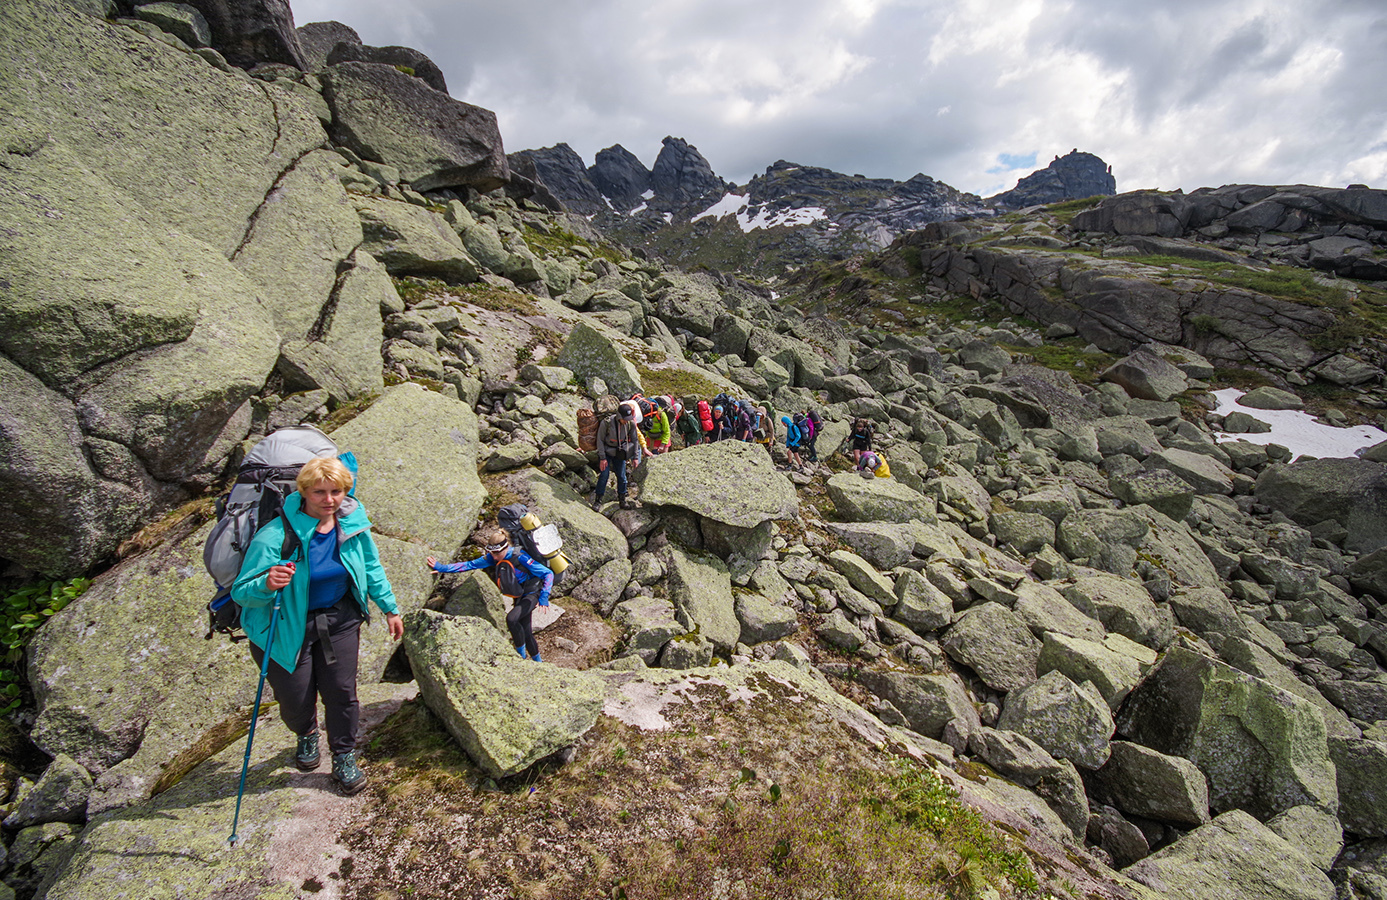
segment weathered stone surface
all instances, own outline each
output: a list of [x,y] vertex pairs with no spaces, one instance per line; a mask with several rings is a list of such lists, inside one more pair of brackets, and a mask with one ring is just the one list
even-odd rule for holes
[[137,6],[134,11],[136,18],[149,22],[177,37],[191,48],[209,47],[212,40],[210,28],[206,19],[198,10],[186,4],[169,2],[156,2]]
[[454,618],[422,609],[406,617],[405,648],[425,703],[441,720],[474,761],[489,777],[498,778],[516,774],[535,762],[575,742],[595,724],[607,692],[605,683],[598,675],[522,660],[492,625],[475,619]]
[[397,167],[403,178],[419,191],[453,187],[472,187],[484,192],[500,187],[509,179],[509,172],[494,112],[458,101],[387,64],[347,62],[326,67],[322,73],[324,96],[333,111],[333,139],[365,158]]
[[935,506],[933,500],[924,496],[893,478],[880,478],[864,479],[854,473],[835,473],[827,482],[829,494],[840,517],[851,522],[905,523],[915,520],[931,523],[936,521]]
[[1336,771],[1339,805],[1338,816],[1345,830],[1361,837],[1387,837],[1387,745],[1373,740],[1334,736],[1329,739],[1329,749]]
[[896,602],[895,588],[891,580],[875,570],[872,566],[860,557],[848,551],[838,550],[828,554],[827,561],[845,577],[852,586],[870,599],[884,607],[889,608]]
[[683,670],[705,667],[711,664],[714,654],[714,644],[702,635],[695,632],[668,641],[661,652],[658,661],[659,668]]
[[442,217],[427,209],[408,203],[381,198],[357,196],[353,200],[361,220],[364,239],[361,247],[372,255],[394,276],[414,275],[441,279],[450,283],[469,283],[479,279],[476,264],[453,229]]
[[919,572],[906,569],[897,574],[895,585],[896,603],[892,611],[892,617],[922,634],[936,631],[949,625],[953,618],[953,608],[951,599]]
[[489,622],[504,633],[508,633],[505,617],[510,605],[494,581],[481,572],[472,572],[462,575],[457,586],[450,595],[443,611],[450,616],[479,618]]
[[905,717],[911,729],[933,739],[943,739],[947,726],[952,726],[951,731],[966,744],[970,737],[983,727],[967,690],[957,677],[951,674],[916,675],[903,672],[863,670],[858,677],[862,684],[873,693],[891,702]]
[[1188,760],[1166,755],[1141,745],[1125,741],[1113,741],[1110,745],[1110,755],[1105,765],[1094,774],[1094,779],[1111,803],[1128,814],[1184,826],[1198,826],[1210,821],[1208,790],[1203,773]]
[[1021,689],[1035,680],[1036,665],[1041,645],[1032,635],[1024,622],[1003,605],[989,602],[969,609],[945,634],[942,646],[951,658],[971,668],[993,689],[1004,692]]
[[602,615],[609,616],[625,588],[632,578],[632,566],[629,560],[621,558],[611,560],[601,566],[587,578],[582,580],[568,593],[571,597],[591,605]]
[[1141,679],[1142,671],[1140,662],[1131,656],[1120,653],[1101,642],[1081,639],[1051,632],[1045,634],[1037,666],[1038,673],[1042,675],[1053,670],[1061,671],[1074,683],[1092,682],[1112,709],[1116,710],[1125,698]]
[[648,505],[670,506],[686,509],[705,519],[744,529],[751,529],[768,520],[793,518],[799,511],[798,497],[791,483],[775,470],[767,454],[758,445],[736,441],[722,441],[712,444],[698,445],[673,453],[653,457],[636,470],[636,478],[641,487],[641,502]]
[[1162,468],[1157,468],[1124,475],[1113,474],[1109,479],[1109,485],[1115,495],[1129,505],[1148,505],[1176,521],[1182,521],[1190,511],[1195,493],[1194,487],[1172,471]]
[[1336,523],[1349,531],[1344,547],[1353,552],[1365,554],[1387,546],[1387,466],[1362,459],[1325,458],[1271,466],[1258,477],[1255,494],[1259,501],[1283,513],[1299,524],[1308,527],[1327,521]]
[[816,634],[830,645],[852,652],[861,648],[868,641],[865,633],[844,615],[842,609],[834,609],[825,617],[816,629]]
[[1310,703],[1260,680],[1177,645],[1171,648],[1128,699],[1117,721],[1119,734],[1165,754],[1187,758],[1200,768],[1209,781],[1211,809],[1216,813],[1239,807],[1266,818],[1306,802],[1332,813],[1337,811],[1338,799],[1323,718]]
[[1201,636],[1215,633],[1230,637],[1247,637],[1249,633],[1247,627],[1229,599],[1216,586],[1174,592],[1169,599],[1170,606],[1178,622]]
[[738,619],[741,624],[740,642],[749,645],[782,639],[794,634],[798,629],[798,617],[793,609],[781,603],[775,603],[759,594],[741,593],[735,597],[734,608]]
[[332,434],[341,449],[353,451],[362,465],[357,495],[372,513],[373,521],[391,533],[419,538],[443,557],[450,558],[473,530],[486,495],[477,473],[479,445],[477,417],[468,406],[409,382],[392,388],[364,412]]
[[828,527],[846,545],[878,569],[888,571],[904,564],[912,557],[916,544],[916,533],[913,524],[891,524],[875,522],[859,523],[829,522]]
[[310,333],[308,339],[288,341],[281,347],[278,369],[291,389],[309,390],[323,387],[335,403],[340,404],[383,389],[381,358],[382,306],[399,297],[384,267],[364,250],[357,250],[351,258],[352,266],[340,276],[334,292],[335,303],[322,334]]
[[663,647],[671,640],[687,633],[688,629],[675,620],[675,609],[670,601],[647,595],[643,595],[616,604],[612,612],[612,619],[623,631],[623,646],[625,652],[639,656],[649,665],[655,664]]
[[1248,392],[1238,399],[1238,403],[1243,406],[1257,409],[1276,410],[1298,410],[1304,408],[1304,403],[1298,396],[1293,393],[1268,386],[1262,386]]
[[1099,769],[1107,760],[1114,727],[1111,713],[1103,697],[1092,683],[1077,685],[1059,671],[1051,671],[1007,697],[998,725],[1000,729],[1018,732],[1035,741],[1056,758],[1067,759],[1086,769]]
[[1145,350],[1140,350],[1120,360],[1101,374],[1102,379],[1119,384],[1134,398],[1159,401],[1168,401],[1185,390],[1189,383],[1184,373],[1169,362]]
[[740,638],[742,626],[736,615],[730,576],[724,563],[714,557],[684,549],[677,544],[670,543],[667,563],[670,597],[675,607],[678,620],[690,631],[696,630],[713,643],[719,653],[728,654]]
[[991,530],[1000,543],[1013,545],[1021,554],[1033,553],[1045,546],[1054,544],[1056,532],[1055,523],[1047,517],[1039,513],[1013,512],[999,512],[992,515],[990,519]]
[[1136,549],[1149,532],[1149,526],[1141,516],[1132,510],[1086,509],[1071,513],[1062,520],[1057,531],[1056,548],[1074,561],[1086,560],[1089,566],[1121,575],[1128,573],[1136,559]]
[[620,349],[609,337],[585,323],[579,321],[572,329],[557,359],[557,364],[572,371],[579,380],[585,383],[594,378],[599,378],[607,385],[609,390],[620,396],[628,396],[641,390],[641,378],[633,364],[624,357]]
[[1196,492],[1203,494],[1231,494],[1232,490],[1234,473],[1217,460],[1204,454],[1180,449],[1164,449],[1145,460],[1148,468],[1164,469],[1174,474],[1194,488]]
[[1110,575],[1088,575],[1076,579],[1073,585],[1064,590],[1065,595],[1077,608],[1099,620],[1109,629],[1137,642],[1156,649],[1163,648],[1170,638],[1169,623],[1159,615],[1157,609],[1148,592],[1137,582]]
[[1344,845],[1343,829],[1337,819],[1312,806],[1304,805],[1284,811],[1266,822],[1267,827],[1280,836],[1290,845],[1299,849],[1321,870],[1327,872],[1333,867]]
[[1043,640],[1046,635],[1051,633],[1093,641],[1101,641],[1106,633],[1102,624],[1079,610],[1062,594],[1055,588],[1049,585],[1032,581],[1024,581],[1015,588],[1017,599],[1012,609],[1028,626],[1036,637]]
[[1168,847],[1123,870],[1124,875],[1167,896],[1201,900],[1226,900],[1230,897],[1260,900],[1331,900],[1335,897],[1334,885],[1303,853],[1246,813],[1235,808],[1191,832]]
[[359,62],[383,64],[400,69],[408,69],[413,75],[438,92],[448,93],[445,77],[437,65],[423,53],[410,47],[396,46],[379,47],[364,45],[357,41],[349,40],[331,48],[324,61],[326,65],[332,66],[345,62]]
[[14,830],[52,822],[69,822],[81,824],[85,822],[88,801],[93,785],[91,775],[68,755],[57,754],[32,789],[20,799],[14,809],[4,820],[4,827]]

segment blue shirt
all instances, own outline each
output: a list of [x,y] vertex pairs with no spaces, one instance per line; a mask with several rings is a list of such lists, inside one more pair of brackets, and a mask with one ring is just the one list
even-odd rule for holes
[[348,573],[341,561],[336,528],[326,533],[314,532],[308,549],[308,562],[310,578],[308,611],[331,608],[346,596],[348,588]]
[[[548,606],[554,578],[552,570],[546,566],[534,560],[516,547],[512,546],[502,558],[510,560],[514,564],[517,581],[522,584],[533,578],[541,578],[541,589],[537,602],[539,606]],[[481,556],[467,562],[455,563],[436,563],[433,567],[435,571],[443,573],[458,573],[494,567],[496,561],[485,551]]]

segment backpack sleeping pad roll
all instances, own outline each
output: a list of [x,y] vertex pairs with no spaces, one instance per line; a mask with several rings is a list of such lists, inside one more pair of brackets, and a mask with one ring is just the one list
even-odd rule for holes
[[[205,637],[210,639],[216,631],[231,635],[233,640],[240,640],[234,633],[240,628],[240,606],[230,599],[231,586],[239,575],[244,556],[254,535],[269,521],[283,516],[283,502],[296,488],[296,478],[303,465],[315,457],[338,458],[337,445],[324,433],[310,425],[299,425],[279,429],[261,440],[247,455],[239,467],[236,480],[228,494],[217,502],[217,521],[204,544],[203,561],[217,588],[215,596],[208,604],[209,627]],[[300,542],[286,519],[281,559],[291,559],[295,554],[302,556]],[[349,454],[341,458],[352,469],[355,461]]]
[[497,514],[497,524],[507,532],[513,545],[518,547],[533,559],[549,567],[554,575],[553,585],[559,585],[571,564],[562,551],[563,542],[556,525],[544,523],[523,504],[512,504],[500,509]]

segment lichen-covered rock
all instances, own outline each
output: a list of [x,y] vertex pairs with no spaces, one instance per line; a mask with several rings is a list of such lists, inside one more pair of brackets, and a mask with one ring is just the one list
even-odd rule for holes
[[1201,636],[1217,633],[1229,637],[1249,637],[1249,630],[1228,598],[1215,586],[1175,592],[1170,597],[1169,604],[1178,622]]
[[816,629],[818,636],[832,646],[851,652],[858,650],[865,644],[867,639],[865,633],[845,616],[841,609],[834,609],[825,617]]
[[1288,808],[1309,803],[1334,814],[1338,808],[1338,793],[1323,718],[1312,704],[1271,684],[1180,646],[1173,646],[1128,698],[1117,720],[1120,735],[1166,754],[1186,758],[1198,766],[1208,779],[1211,809],[1216,813],[1239,807],[1266,819]]
[[729,653],[740,638],[741,625],[736,615],[730,575],[726,566],[722,561],[702,553],[687,550],[672,542],[668,549],[667,569],[670,598],[674,603],[677,619],[690,631],[696,630],[712,642],[720,653]]
[[864,479],[854,473],[839,473],[830,477],[827,483],[829,495],[840,518],[852,522],[906,523],[916,520],[931,523],[936,521],[935,502],[892,478]]
[[1333,884],[1302,852],[1242,810],[1234,809],[1199,827],[1171,845],[1122,871],[1124,875],[1169,897],[1179,897],[1183,900],[1226,900],[1231,897],[1264,900],[1333,900],[1336,894]]
[[1064,590],[1064,594],[1077,608],[1102,622],[1108,629],[1147,646],[1157,649],[1164,647],[1171,638],[1170,622],[1160,615],[1148,592],[1139,583],[1112,575],[1092,574],[1077,578],[1073,584]]
[[1162,468],[1157,468],[1124,475],[1113,474],[1109,479],[1109,486],[1117,497],[1129,505],[1148,505],[1176,521],[1182,521],[1190,510],[1196,490],[1175,473]]
[[1199,494],[1231,494],[1235,474],[1219,461],[1208,455],[1181,449],[1163,449],[1145,460],[1147,467],[1163,469],[1174,474],[1187,483]]
[[933,632],[945,627],[952,622],[954,614],[951,599],[919,572],[907,569],[898,573],[895,584],[895,596],[897,601],[892,611],[892,617],[921,634]]
[[827,527],[846,545],[877,568],[883,570],[890,570],[902,565],[911,558],[916,543],[913,525],[896,525],[877,522],[865,523],[846,523],[830,522]]
[[741,529],[753,529],[770,520],[795,518],[799,509],[798,497],[792,484],[775,470],[764,450],[755,444],[733,441],[720,441],[650,458],[635,471],[641,490],[641,502],[647,505],[687,509],[704,519]]
[[1041,675],[1054,670],[1060,671],[1075,683],[1092,682],[1100,692],[1112,710],[1116,710],[1142,677],[1141,663],[1131,656],[1118,652],[1101,642],[1072,637],[1055,632],[1048,632],[1044,636],[1036,671]]
[[783,639],[795,633],[799,624],[797,615],[793,609],[781,603],[775,603],[757,593],[739,593],[735,599],[734,609],[741,626],[740,642],[749,645]]
[[322,334],[310,333],[306,340],[287,340],[281,347],[278,368],[290,390],[325,389],[334,403],[340,404],[383,389],[381,358],[382,307],[398,300],[396,289],[383,267],[368,252],[359,249],[350,258],[352,266],[339,276],[335,291],[335,306]]
[[828,555],[827,560],[857,590],[883,607],[889,608],[897,601],[894,584],[863,559],[850,551],[836,550]]
[[1186,390],[1189,381],[1183,372],[1167,361],[1146,350],[1138,350],[1114,364],[1101,374],[1102,379],[1119,384],[1134,398],[1159,401],[1167,401]]
[[1329,739],[1329,749],[1336,771],[1339,805],[1338,816],[1345,830],[1361,837],[1387,837],[1387,745],[1373,740],[1334,736]]
[[1202,825],[1210,820],[1208,790],[1203,773],[1188,760],[1166,755],[1132,742],[1114,741],[1109,744],[1110,755],[1105,765],[1092,776],[1109,802],[1127,814],[1190,827]]
[[410,275],[441,279],[450,283],[469,283],[479,279],[476,264],[451,226],[440,216],[430,210],[408,203],[382,198],[357,196],[353,201],[360,217],[364,239],[361,246],[384,266],[395,277]]
[[942,645],[946,653],[954,660],[973,669],[990,688],[1003,692],[1021,689],[1034,681],[1041,644],[1031,633],[1026,624],[1010,610],[1000,604],[989,602],[971,608],[945,633]]
[[640,376],[634,365],[626,359],[615,342],[603,333],[584,322],[579,322],[574,326],[557,358],[557,365],[569,369],[582,382],[586,383],[595,378],[601,379],[607,386],[609,391],[621,396],[628,396],[642,390]]
[[486,495],[477,473],[479,445],[477,416],[465,404],[407,382],[389,390],[372,406],[332,434],[341,450],[354,452],[361,465],[357,495],[367,507],[376,525],[397,536],[418,538],[444,558],[451,558],[472,531]]
[[1032,739],[1057,758],[1070,760],[1080,767],[1091,770],[1101,768],[1109,757],[1109,743],[1114,730],[1112,715],[1102,696],[1091,683],[1075,684],[1060,672],[1052,670],[1007,698],[997,725],[1000,729],[1015,731]]
[[623,557],[607,561],[585,579],[575,585],[569,592],[570,597],[589,604],[602,615],[610,616],[622,593],[632,578],[632,563]]
[[608,690],[604,681],[596,675],[521,659],[492,625],[476,619],[454,618],[422,609],[406,617],[405,648],[424,701],[474,761],[489,777],[500,778],[518,773],[535,762],[575,742],[595,724]]
[[1045,546],[1054,544],[1056,536],[1056,527],[1053,521],[1040,513],[1012,512],[999,512],[992,515],[990,521],[991,530],[1001,544],[1010,544],[1023,554],[1033,553]]
[[1100,642],[1106,634],[1103,624],[1079,610],[1055,588],[1047,584],[1027,580],[1020,583],[1015,590],[1016,600],[1012,609],[1028,626],[1036,637],[1043,640],[1048,633]]
[[964,746],[954,746],[960,753],[967,745],[971,737],[982,729],[981,722],[968,691],[956,675],[948,674],[918,675],[897,671],[862,670],[856,677],[868,690],[893,704],[905,717],[911,729],[933,739],[944,739],[946,729]]
[[1255,493],[1259,501],[1283,513],[1300,525],[1310,527],[1323,522],[1333,522],[1348,530],[1345,548],[1355,553],[1368,554],[1387,545],[1387,465],[1360,459],[1325,458],[1271,466],[1258,477]]
[[1338,819],[1312,806],[1302,805],[1282,812],[1266,822],[1267,827],[1280,836],[1291,845],[1300,849],[1321,870],[1327,872],[1333,867],[1344,845],[1344,835],[1342,827]]
[[711,641],[700,634],[694,633],[674,638],[666,642],[659,655],[658,664],[659,668],[684,670],[705,667],[711,663],[715,649]]
[[612,611],[612,619],[623,631],[624,652],[639,656],[649,665],[655,664],[664,645],[670,641],[687,633],[687,629],[676,620],[674,606],[670,601],[648,595],[642,595],[616,604]]
[[400,169],[400,176],[420,192],[452,187],[472,187],[484,193],[502,186],[510,176],[494,112],[459,101],[419,80],[383,63],[344,62],[322,70],[323,94],[333,112],[333,137],[336,142],[348,147],[363,158],[382,162]]
[[1149,526],[1132,510],[1084,509],[1069,514],[1061,521],[1057,530],[1056,548],[1072,560],[1086,560],[1089,566],[1118,574],[1125,574],[1130,571],[1136,558],[1136,549],[1149,531]]
[[66,754],[57,754],[37,782],[22,798],[4,821],[4,827],[13,830],[54,822],[85,823],[88,800],[94,783],[88,771]]

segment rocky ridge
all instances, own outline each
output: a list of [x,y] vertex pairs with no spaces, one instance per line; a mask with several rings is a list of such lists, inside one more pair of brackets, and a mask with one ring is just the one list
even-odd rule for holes
[[[313,103],[308,77],[248,78],[167,33],[30,0],[0,8],[0,49],[24,79],[6,92],[6,215],[19,235],[5,259],[12,324],[33,340],[5,344],[5,459],[7,553],[41,572],[82,571],[147,522],[140,547],[40,630],[28,653],[36,716],[28,735],[50,763],[17,779],[5,811],[4,883],[21,897],[214,896],[366,895],[367,889],[500,884],[507,864],[562,885],[618,886],[525,850],[571,820],[606,852],[675,834],[693,852],[739,805],[772,816],[831,752],[835,770],[886,778],[899,757],[932,772],[1016,838],[1046,890],[1104,897],[1387,897],[1382,865],[1387,571],[1387,465],[1373,459],[1291,461],[1284,448],[1212,440],[1213,421],[1190,402],[1214,367],[1190,349],[1147,345],[1109,364],[1094,384],[1015,356],[1074,340],[1015,319],[983,324],[937,315],[854,323],[776,301],[766,289],[633,257],[494,179],[499,140],[478,166],[454,158],[434,171],[478,181],[419,191],[403,177],[418,148],[384,146],[376,160],[335,141],[348,106]],[[401,721],[467,748],[422,793],[457,806],[444,831],[402,791],[369,794],[351,814],[392,836],[373,847],[341,819],[316,871],[287,865],[304,798],[322,793],[324,776],[293,774],[285,734],[262,735],[244,847],[232,855],[207,838],[232,801],[250,680],[240,649],[203,639],[201,605],[213,588],[197,562],[207,510],[164,511],[222,475],[251,440],[296,421],[319,422],[362,461],[361,496],[378,524],[383,561],[409,618],[405,655],[424,698]],[[728,443],[675,451],[637,469],[639,509],[597,514],[584,502],[594,474],[577,446],[576,410],[613,386],[704,397],[725,388],[761,401],[775,414],[815,406],[829,419],[811,472],[783,471],[783,450]],[[481,578],[436,585],[421,559],[457,555],[484,511],[518,498],[560,526],[572,564],[542,639],[547,665],[524,664],[498,643],[505,605]],[[149,156],[163,144],[130,127],[116,143],[90,123],[134,112],[91,97],[88,116],[48,120],[43,84],[94,85],[120,77],[147,78],[145,91],[198,89],[262,140],[170,152],[166,165],[231,172],[196,196],[151,178]],[[862,480],[833,455],[854,416],[872,418],[894,477]],[[138,301],[88,274],[126,257],[157,271]],[[525,823],[478,864],[466,854],[498,807]],[[401,676],[395,648],[370,629],[362,681]],[[405,724],[367,762],[380,782],[421,788],[390,762]],[[677,810],[620,791],[656,772]],[[77,220],[84,246],[107,234],[116,246],[69,267]],[[1023,883],[990,868],[977,875],[1002,897],[1022,894]],[[70,501],[133,495],[121,519]],[[468,678],[505,704],[476,704],[446,688]],[[210,113],[185,102],[177,124],[196,134]],[[565,779],[623,798],[615,807],[590,790],[564,800]],[[901,248],[982,251],[929,237]],[[913,290],[946,293],[948,281],[913,274]],[[398,691],[370,688],[368,703],[400,703]],[[965,869],[944,847],[945,878]],[[756,878],[764,856],[733,876]],[[62,331],[76,318],[86,341]]]
[[780,160],[740,188],[717,177],[704,157],[685,140],[668,136],[651,170],[620,144],[600,151],[590,168],[568,144],[514,153],[511,158],[535,165],[538,180],[571,212],[590,217],[596,227],[620,241],[685,265],[695,262],[765,274],[780,274],[785,268],[818,258],[837,258],[886,246],[896,238],[931,223],[1006,209],[1116,193],[1110,168],[1093,154],[1073,152],[1023,180],[1015,190],[984,200],[919,173],[904,182],[841,173]]

